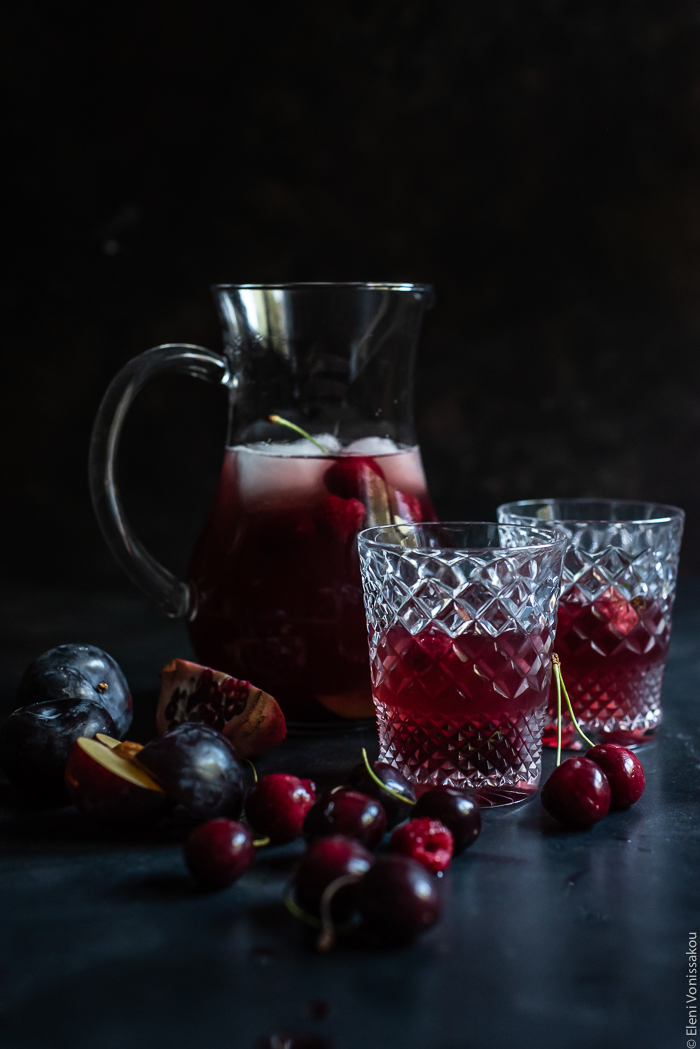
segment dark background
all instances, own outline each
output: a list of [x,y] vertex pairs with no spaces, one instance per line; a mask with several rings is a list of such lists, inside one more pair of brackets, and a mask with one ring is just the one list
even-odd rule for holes
[[[638,497],[678,503],[690,512],[683,562],[686,574],[700,571],[700,7],[691,3],[426,0],[300,1],[281,10],[262,3],[163,4],[19,5],[3,18],[1,69],[9,102],[3,140],[10,185],[5,194],[1,483],[4,500],[3,579],[58,584],[126,586],[97,533],[87,493],[86,460],[91,421],[108,380],[128,358],[161,341],[189,341],[219,347],[218,326],[207,287],[212,281],[413,280],[433,282],[438,296],[422,342],[417,400],[419,430],[430,487],[441,516],[491,517],[499,500],[556,494]],[[215,487],[225,431],[225,393],[184,378],[149,387],[131,413],[123,445],[121,488],[135,524],[154,553],[182,573]]]

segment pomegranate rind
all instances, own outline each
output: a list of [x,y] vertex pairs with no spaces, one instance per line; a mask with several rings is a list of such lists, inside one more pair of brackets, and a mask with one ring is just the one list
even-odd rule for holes
[[201,722],[221,732],[234,746],[240,757],[247,757],[263,753],[280,743],[286,737],[286,723],[281,709],[273,697],[246,681],[185,660],[174,659],[160,671],[162,683],[156,718],[156,727],[159,735],[184,722]]

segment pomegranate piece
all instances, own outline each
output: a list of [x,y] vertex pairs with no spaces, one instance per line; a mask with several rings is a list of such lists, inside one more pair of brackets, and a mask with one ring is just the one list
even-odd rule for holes
[[554,769],[542,789],[541,796],[542,804],[546,811],[565,826],[576,828],[587,828],[605,817],[610,809],[611,791],[606,775],[596,763],[583,757],[576,757],[567,760]]
[[643,767],[636,755],[626,748],[617,744],[606,743],[595,746],[586,753],[586,758],[594,762],[602,769],[608,780],[611,793],[610,808],[615,809],[626,809],[639,800],[644,790],[645,778]]
[[354,499],[362,500],[366,498],[366,494],[374,476],[384,480],[384,474],[375,460],[369,456],[348,456],[337,459],[324,475],[324,483],[328,492],[345,500]]
[[300,835],[306,815],[315,802],[315,784],[309,780],[304,780],[292,775],[281,773],[272,773],[260,779],[247,795],[245,805],[247,819],[257,834],[262,837],[269,837],[272,843],[277,844],[291,841]]
[[255,861],[255,850],[251,831],[242,824],[234,820],[219,818],[205,823],[190,833],[184,845],[184,857],[191,874],[204,887],[212,889],[221,889],[230,885],[242,875]]
[[444,871],[450,864],[454,850],[452,834],[440,821],[426,817],[411,820],[396,828],[391,837],[390,848],[392,852],[407,856],[420,863],[429,871],[434,874]]
[[267,751],[279,743],[286,737],[286,725],[283,713],[274,698],[248,682],[191,662],[175,659],[161,670],[162,683],[156,718],[157,731],[161,734],[185,722],[197,722],[205,724],[220,732],[230,740],[240,757],[247,757]]
[[319,519],[322,526],[345,539],[355,534],[362,527],[366,514],[365,505],[356,498],[345,499],[332,494],[328,494],[323,497],[319,511]]

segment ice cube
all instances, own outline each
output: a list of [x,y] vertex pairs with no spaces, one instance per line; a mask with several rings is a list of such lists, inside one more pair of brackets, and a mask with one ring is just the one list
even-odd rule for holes
[[[277,457],[319,456],[322,454],[316,445],[304,438],[288,442],[258,442],[234,447],[236,450],[257,453]],[[313,437],[330,453],[337,453],[340,449],[340,443],[336,437],[330,434],[320,434]]]
[[309,504],[320,497],[323,491],[322,478],[332,460],[322,454],[307,440],[286,443],[240,446],[235,449],[237,482],[242,501],[246,506],[273,507]]
[[396,452],[400,449],[393,440],[379,437],[366,437],[355,441],[342,450],[345,454],[350,454],[368,456],[374,456],[391,454]]

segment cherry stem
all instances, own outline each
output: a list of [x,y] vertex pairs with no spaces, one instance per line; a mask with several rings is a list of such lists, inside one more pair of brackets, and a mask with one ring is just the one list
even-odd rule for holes
[[383,783],[375,773],[371,767],[365,747],[361,749],[365,765],[368,773],[374,782],[387,793],[395,799],[402,801],[411,806],[415,805],[416,802],[403,796],[397,792],[392,790]]
[[285,905],[292,916],[316,929],[321,929],[321,923],[319,919],[303,910],[295,901],[290,891],[284,897]]
[[[595,744],[587,737],[580,726],[573,709],[568,692],[565,685],[561,669],[561,662],[558,655],[554,653],[552,659],[553,666],[557,681],[557,685],[563,693],[573,725],[576,731],[590,747],[594,747]],[[559,719],[558,738],[560,742],[561,730],[561,711],[559,707]],[[558,746],[558,759],[557,764],[559,764],[560,750]]]
[[268,418],[271,422],[285,426],[296,432],[312,443],[325,455],[333,454],[306,431],[297,425],[277,415],[270,415]]
[[254,779],[254,783],[257,784],[258,778],[256,767],[250,759],[244,758],[243,760],[247,762],[250,766],[253,772]]
[[254,839],[253,842],[254,847],[258,848],[259,847],[263,847],[269,845],[271,840],[270,837],[265,837],[258,839]]
[[348,885],[353,884],[360,880],[361,875],[348,874],[337,879],[327,886],[321,898],[320,909],[322,931],[317,939],[316,946],[319,951],[325,952],[331,949],[335,943],[336,933],[332,918],[331,911],[332,902],[335,895],[339,890]]
[[562,719],[561,696],[561,673],[560,660],[557,654],[553,653],[553,664],[557,695],[557,743],[556,766],[560,766],[561,760],[562,736]]

